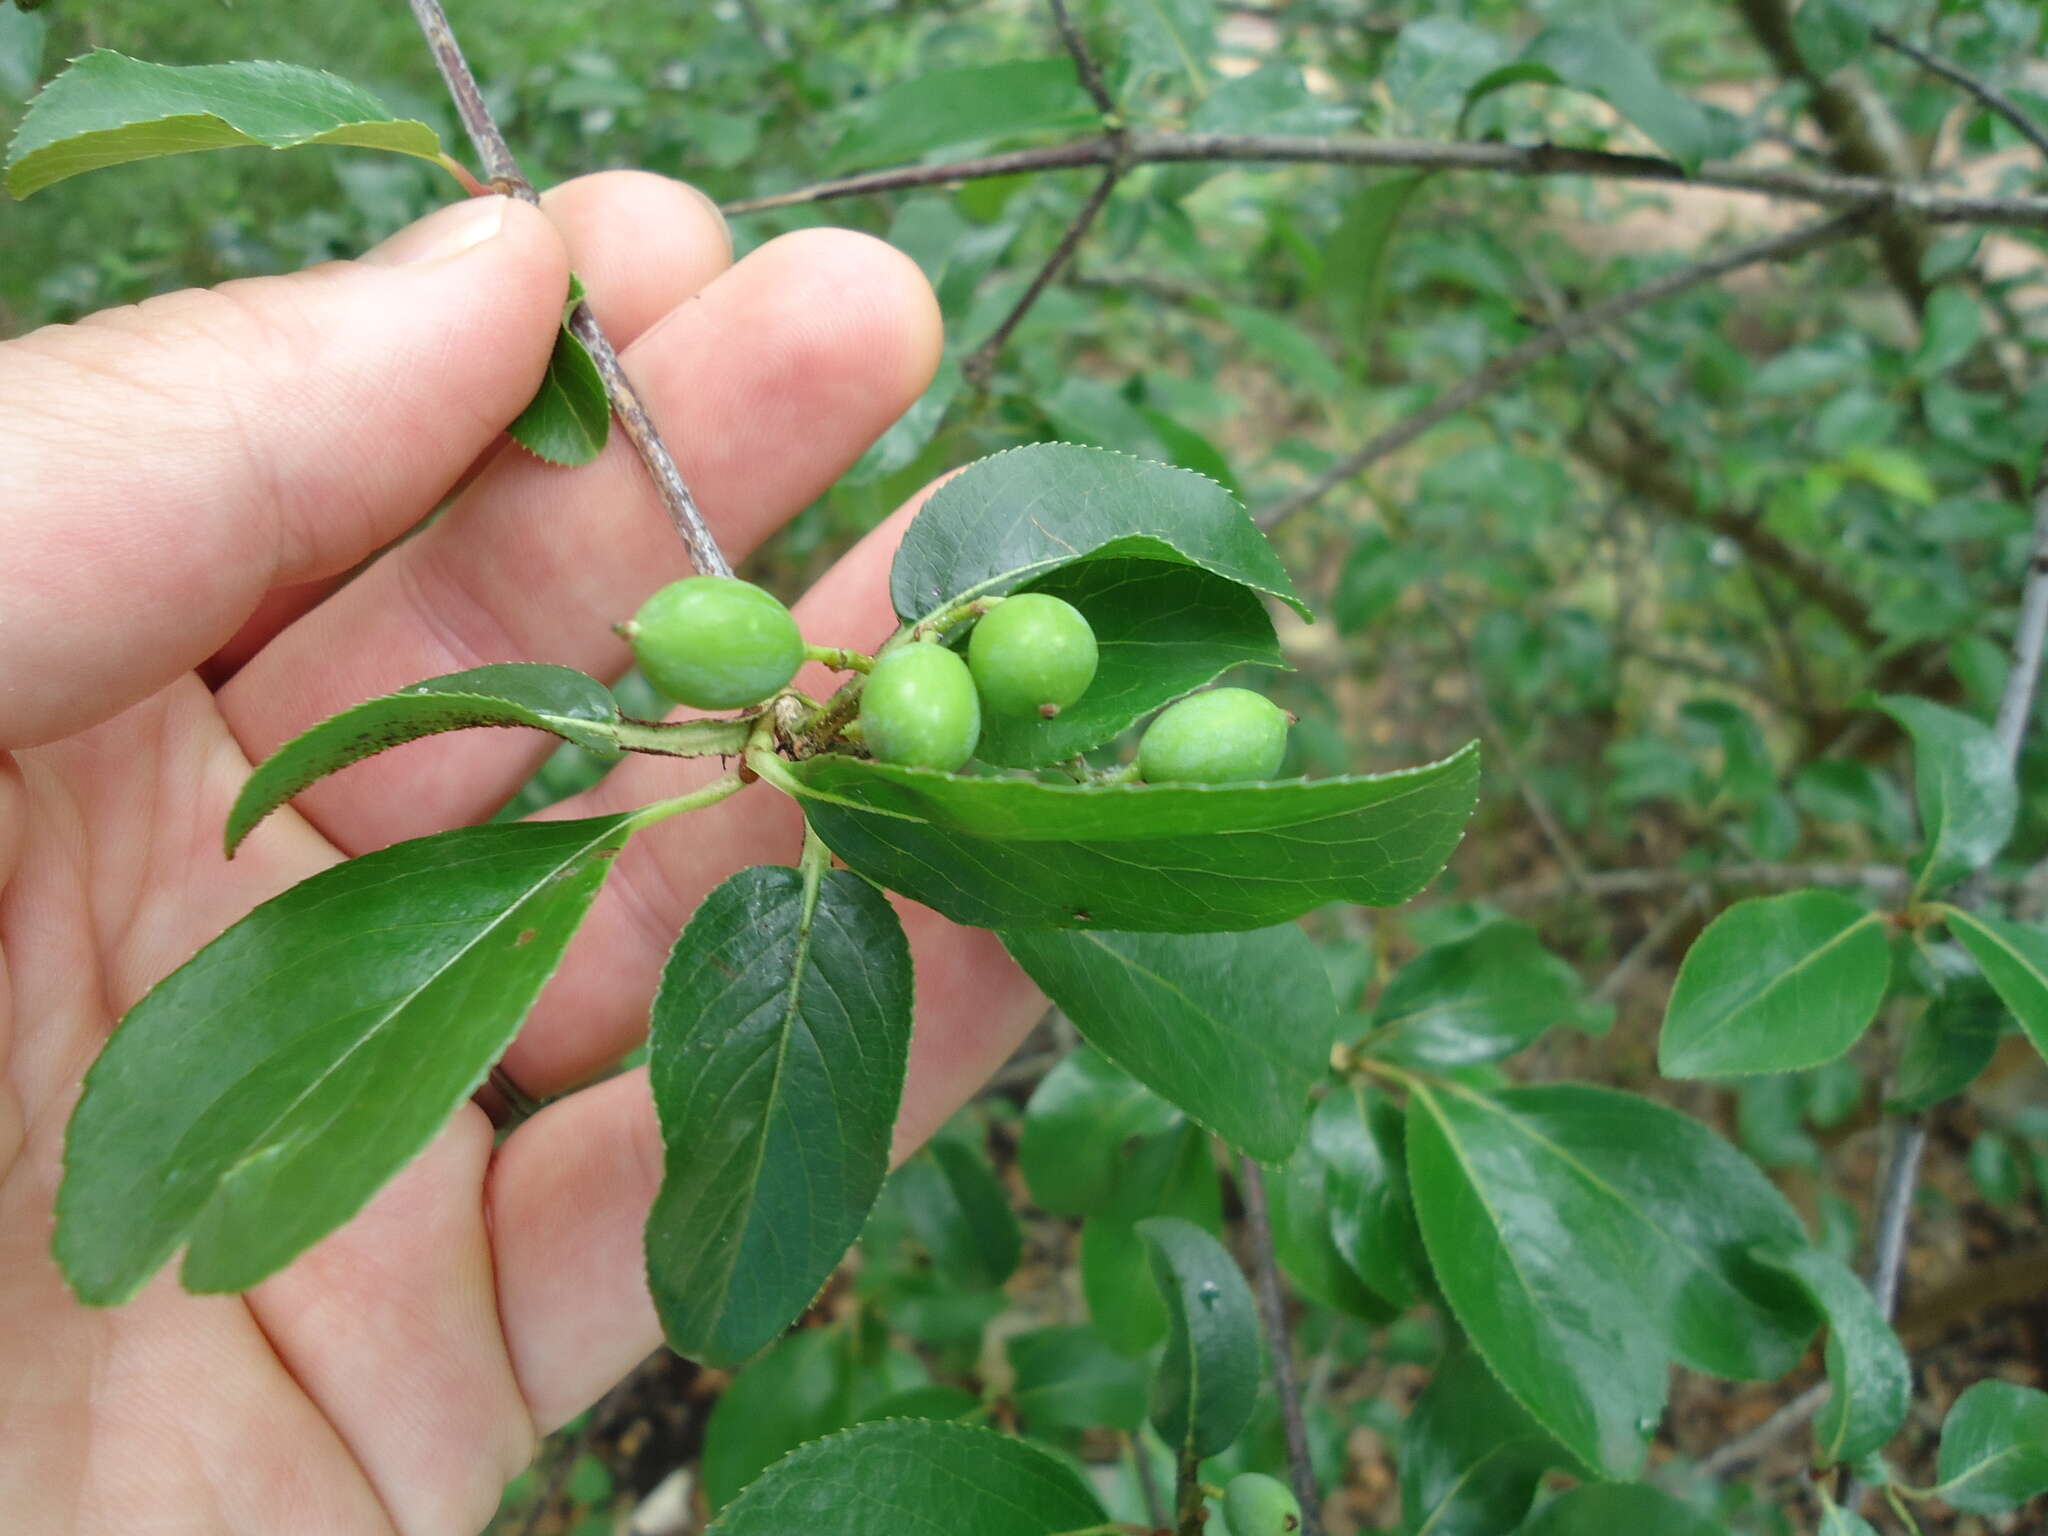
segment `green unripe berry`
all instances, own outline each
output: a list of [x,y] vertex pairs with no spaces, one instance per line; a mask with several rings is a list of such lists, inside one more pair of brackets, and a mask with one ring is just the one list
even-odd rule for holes
[[682,704],[711,710],[756,704],[788,684],[804,658],[804,643],[792,614],[777,598],[756,585],[730,578],[695,575],[667,585],[647,599],[632,622],[623,628],[643,672],[659,691]]
[[968,643],[968,663],[983,703],[993,714],[1052,718],[1081,698],[1094,678],[1098,660],[1097,642],[1087,619],[1072,605],[1049,594],[1027,593],[1006,598],[978,621]]
[[859,717],[864,743],[877,761],[954,772],[971,758],[980,736],[980,704],[969,667],[956,653],[937,643],[904,643],[879,655],[861,693]]
[[1236,1476],[1226,1487],[1222,1510],[1231,1536],[1287,1536],[1302,1529],[1301,1508],[1290,1488],[1272,1477],[1257,1472],[1245,1472]]
[[1285,752],[1290,715],[1259,694],[1242,688],[1223,688],[1197,694],[1172,705],[1156,717],[1141,739],[1138,762],[1140,778],[1147,782],[1222,783],[1269,779],[1278,771]]

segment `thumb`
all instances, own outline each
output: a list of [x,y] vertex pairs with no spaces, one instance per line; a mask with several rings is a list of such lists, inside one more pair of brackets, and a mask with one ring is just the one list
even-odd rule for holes
[[0,476],[0,750],[48,741],[120,711],[196,665],[230,637],[271,587],[343,571],[420,520],[532,395],[551,348],[568,279],[564,245],[538,209],[495,195],[443,208],[356,261],[170,295],[0,344],[0,413],[11,438]]

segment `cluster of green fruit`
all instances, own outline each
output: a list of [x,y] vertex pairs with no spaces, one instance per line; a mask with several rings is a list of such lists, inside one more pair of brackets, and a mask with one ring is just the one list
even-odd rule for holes
[[[971,760],[981,735],[983,715],[1050,719],[1079,702],[1096,676],[1099,652],[1091,625],[1078,608],[1051,594],[1026,593],[975,602],[965,656],[930,636],[911,632],[891,642],[872,660],[836,653],[848,664],[868,671],[859,704],[858,737],[878,761],[955,772]],[[787,685],[810,654],[789,609],[758,586],[728,578],[699,576],[676,581],[650,596],[632,622],[622,627],[646,676],[662,692],[681,703],[710,710],[758,704]],[[1224,783],[1272,778],[1284,755],[1290,716],[1250,689],[1221,688],[1190,696],[1160,712],[1141,738],[1136,776],[1145,782]]]

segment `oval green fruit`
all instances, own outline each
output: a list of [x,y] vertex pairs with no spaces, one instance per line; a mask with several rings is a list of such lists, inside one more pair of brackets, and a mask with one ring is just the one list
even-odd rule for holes
[[1049,594],[1027,593],[1007,597],[978,621],[968,643],[968,663],[984,705],[996,715],[1052,717],[1081,699],[1094,677],[1098,661],[1097,641],[1086,617],[1071,604]]
[[1268,779],[1278,771],[1285,753],[1290,716],[1260,694],[1242,688],[1222,688],[1194,695],[1169,707],[1153,720],[1140,742],[1138,776],[1146,782],[1221,783]]
[[1236,1475],[1226,1487],[1223,1504],[1225,1521],[1232,1536],[1288,1536],[1302,1529],[1300,1506],[1290,1488],[1272,1477],[1257,1472],[1247,1472]]
[[667,585],[648,598],[625,631],[641,669],[656,688],[679,703],[706,709],[734,708],[760,702],[789,683],[804,658],[804,643],[792,614],[778,599],[758,586],[732,578],[695,575]]
[[980,735],[980,704],[969,667],[956,653],[934,642],[903,643],[879,656],[862,689],[859,715],[864,743],[876,759],[888,763],[954,772],[971,759]]

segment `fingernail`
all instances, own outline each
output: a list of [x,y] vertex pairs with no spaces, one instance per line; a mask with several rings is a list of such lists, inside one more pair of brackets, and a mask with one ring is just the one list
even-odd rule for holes
[[389,265],[422,264],[443,261],[469,251],[496,236],[503,227],[507,200],[502,194],[474,198],[441,209],[402,230],[364,255],[363,260],[372,264]]

